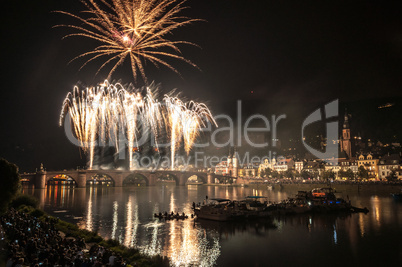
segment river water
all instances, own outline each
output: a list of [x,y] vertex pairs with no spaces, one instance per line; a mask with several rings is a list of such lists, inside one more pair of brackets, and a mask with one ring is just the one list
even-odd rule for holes
[[294,188],[275,188],[271,190],[266,186],[244,187],[232,187],[197,185],[179,186],[162,184],[152,187],[135,187],[125,188],[103,187],[74,188],[54,185],[42,190],[24,189],[24,193],[36,195],[40,200],[41,207],[47,212],[64,220],[76,223],[82,228],[98,232],[103,237],[116,239],[127,246],[135,246],[148,255],[160,254],[169,257],[173,266],[357,266],[402,266],[402,202],[394,201],[388,192],[345,190],[342,194],[347,195],[355,206],[369,208],[369,214],[359,213],[339,216],[331,214],[319,215],[298,215],[276,218],[272,221],[257,221],[237,223],[222,223],[190,219],[164,222],[154,218],[152,214],[167,211],[184,212],[191,215],[191,202],[202,202],[206,198],[226,198],[238,200],[250,195],[259,196],[267,196],[269,201],[278,201],[294,196],[298,190]]

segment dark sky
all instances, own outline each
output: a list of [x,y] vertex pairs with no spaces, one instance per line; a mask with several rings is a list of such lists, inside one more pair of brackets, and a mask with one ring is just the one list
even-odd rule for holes
[[[245,114],[262,113],[266,115],[277,114],[287,114],[289,122],[336,98],[345,104],[364,99],[401,99],[402,69],[402,21],[400,1],[277,1],[255,0],[251,1],[223,0],[188,0],[185,15],[206,20],[175,31],[171,38],[177,40],[185,40],[198,44],[201,48],[190,46],[182,46],[183,55],[199,66],[200,71],[182,62],[173,60],[168,61],[180,71],[182,78],[167,68],[158,69],[149,64],[146,68],[148,79],[161,84],[163,93],[176,88],[186,97],[208,103],[214,114],[235,114],[237,100],[242,100]],[[49,169],[68,168],[82,164],[79,150],[66,140],[63,129],[58,127],[60,108],[66,94],[78,83],[93,85],[105,79],[105,72],[94,77],[99,61],[78,72],[82,60],[68,64],[69,60],[93,47],[94,43],[82,38],[61,39],[66,33],[66,29],[52,29],[53,25],[71,22],[69,18],[50,11],[61,10],[75,13],[84,7],[78,0],[19,0],[7,0],[2,6],[2,84],[0,104],[3,116],[1,122],[0,156],[16,163],[25,171],[32,170],[43,162]],[[133,82],[129,66],[121,66],[112,77],[117,80],[121,79],[125,83]],[[143,85],[140,79],[137,85]]]

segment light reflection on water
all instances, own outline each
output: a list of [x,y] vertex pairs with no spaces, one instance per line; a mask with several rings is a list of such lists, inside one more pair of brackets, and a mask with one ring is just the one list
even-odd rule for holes
[[[267,196],[269,201],[278,201],[294,195],[298,191],[286,190],[269,190],[263,187],[257,188],[210,186],[195,186],[177,187],[173,185],[160,185],[153,187],[123,188],[103,187],[91,187],[80,189],[55,185],[43,190],[35,190],[24,188],[24,193],[36,195],[40,200],[40,205],[48,212],[63,219],[76,223],[82,228],[98,232],[102,237],[116,239],[127,246],[135,246],[148,255],[163,255],[169,257],[173,265],[180,266],[198,265],[203,266],[237,266],[264,265],[267,261],[274,265],[292,265],[296,262],[300,265],[309,265],[318,258],[335,265],[347,261],[359,265],[365,262],[369,264],[379,263],[402,264],[402,248],[398,236],[402,236],[402,203],[395,202],[388,194],[380,194],[348,192],[353,204],[362,207],[368,207],[371,211],[366,215],[361,213],[349,215],[309,215],[284,217],[275,219],[273,228],[271,223],[262,221],[247,223],[221,223],[204,221],[184,220],[161,221],[153,217],[154,213],[169,211],[191,214],[191,202],[203,202],[206,196],[235,199],[241,199],[249,195]],[[386,249],[378,245],[385,243],[393,244],[390,248]],[[369,256],[380,252],[382,256],[373,260]],[[73,217],[83,217],[77,221]],[[291,253],[292,257],[283,256]]]

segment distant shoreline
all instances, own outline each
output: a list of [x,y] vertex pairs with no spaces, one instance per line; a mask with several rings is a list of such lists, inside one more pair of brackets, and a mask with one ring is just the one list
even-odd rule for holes
[[[342,192],[366,193],[368,192],[373,193],[377,193],[388,194],[393,193],[400,192],[402,188],[402,184],[389,184],[377,183],[379,184],[367,183],[356,184],[348,183],[331,183],[331,187],[335,188],[337,191]],[[247,184],[243,185],[237,184],[203,184],[209,186],[216,186],[239,187],[243,187],[260,188],[272,186],[274,190],[290,190],[295,192],[300,191],[308,191],[317,188],[329,187],[328,183],[284,183],[272,184],[263,183],[259,184]]]
[[[390,194],[391,193],[400,192],[402,185],[398,184],[369,184],[371,183],[353,184],[331,183],[331,187],[335,188],[338,191],[346,192],[363,193],[367,192],[374,193],[381,193],[386,194],[386,193]],[[306,184],[300,183],[302,184],[280,184],[284,189],[291,190],[293,189],[297,191],[300,190],[310,190],[316,188],[328,187],[329,185],[325,183],[311,184]]]

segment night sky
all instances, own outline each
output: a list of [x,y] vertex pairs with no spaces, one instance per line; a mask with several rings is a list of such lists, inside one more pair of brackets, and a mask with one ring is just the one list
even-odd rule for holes
[[[180,61],[166,59],[181,73],[181,77],[165,67],[156,68],[151,64],[147,64],[146,71],[149,80],[161,84],[161,94],[177,88],[185,97],[208,103],[213,114],[236,115],[236,100],[242,100],[244,115],[259,113],[269,116],[273,114],[286,114],[288,118],[283,125],[283,132],[293,132],[299,128],[300,120],[317,108],[334,99],[339,98],[343,106],[352,111],[369,103],[401,103],[402,91],[402,21],[400,1],[285,1],[189,0],[184,15],[205,20],[176,30],[170,39],[191,41],[201,47],[181,45],[183,56],[197,64],[200,70]],[[0,156],[19,165],[22,171],[32,171],[42,163],[49,169],[63,169],[85,164],[85,160],[80,158],[80,151],[65,138],[64,130],[58,126],[60,108],[65,96],[75,84],[92,85],[103,81],[107,73],[103,72],[95,76],[96,71],[102,62],[98,61],[78,72],[83,61],[68,62],[76,56],[93,48],[96,43],[78,37],[62,40],[68,30],[61,28],[53,29],[54,25],[74,22],[68,17],[51,12],[57,10],[75,13],[85,8],[78,0],[19,0],[7,0],[2,6],[2,67],[1,112]],[[134,82],[129,65],[123,65],[113,74],[113,79],[127,83]],[[393,124],[398,124],[399,115],[394,118],[386,118]],[[139,87],[145,85],[141,79],[135,84]]]

